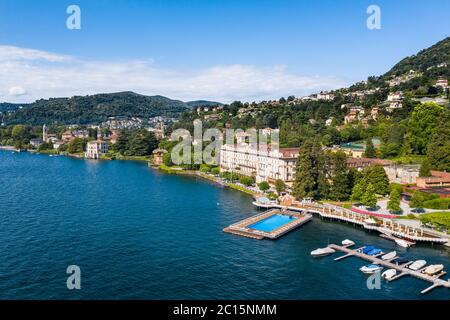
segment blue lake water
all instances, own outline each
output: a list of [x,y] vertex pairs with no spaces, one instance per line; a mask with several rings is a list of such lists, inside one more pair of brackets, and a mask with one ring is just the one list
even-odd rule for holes
[[[368,290],[366,284],[367,277],[357,270],[366,262],[353,258],[334,263],[332,256],[316,259],[311,258],[310,251],[333,242],[337,243],[348,237],[358,244],[371,244],[386,250],[396,249],[412,258],[424,258],[432,263],[442,263],[450,270],[449,250],[442,247],[419,246],[408,250],[396,247],[394,243],[350,225],[316,219],[275,241],[250,239],[223,233],[222,228],[257,213],[247,195],[196,178],[167,175],[150,169],[144,163],[111,161],[89,161],[59,157],[0,151],[0,299],[285,299],[450,299],[450,289],[439,288],[422,297],[419,292],[429,285],[421,280],[405,277],[390,283],[382,282],[380,290]],[[66,287],[66,267],[73,264],[81,267],[81,290],[69,291]]]
[[296,219],[297,218],[286,215],[276,214],[253,224],[248,226],[248,228],[268,232],[270,232]]

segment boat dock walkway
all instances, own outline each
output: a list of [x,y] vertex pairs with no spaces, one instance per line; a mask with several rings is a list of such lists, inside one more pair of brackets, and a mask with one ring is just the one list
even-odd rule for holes
[[409,242],[421,242],[433,244],[450,244],[450,238],[437,234],[423,228],[412,227],[390,220],[390,219],[378,218],[372,223],[367,220],[373,220],[373,217],[359,213],[357,213],[347,209],[328,204],[308,203],[295,203],[288,206],[274,203],[261,203],[255,200],[253,204],[258,207],[267,209],[274,208],[283,209],[291,211],[304,212],[316,214],[321,217],[333,220],[337,220],[358,225],[368,230],[377,231],[383,234],[403,239]]
[[377,257],[383,254],[375,256],[371,256],[358,251],[363,248],[356,249],[352,249],[346,246],[341,246],[334,244],[330,244],[328,247],[346,254],[333,260],[338,261],[352,256],[360,258],[385,267],[389,269],[394,269],[400,273],[388,281],[393,281],[399,278],[408,275],[431,283],[431,286],[421,291],[422,295],[438,287],[445,287],[450,289],[450,279],[446,281],[440,278],[447,273],[445,271],[433,276],[428,275],[422,272],[426,267],[416,271],[406,268],[414,261],[411,261],[401,265],[398,265],[392,262],[395,258],[388,260],[382,260]]

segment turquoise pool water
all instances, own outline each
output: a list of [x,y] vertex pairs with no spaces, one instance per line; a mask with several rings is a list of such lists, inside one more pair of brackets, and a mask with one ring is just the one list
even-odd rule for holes
[[248,228],[266,232],[270,232],[298,218],[292,217],[287,215],[277,214],[276,214],[258,222],[248,226]]

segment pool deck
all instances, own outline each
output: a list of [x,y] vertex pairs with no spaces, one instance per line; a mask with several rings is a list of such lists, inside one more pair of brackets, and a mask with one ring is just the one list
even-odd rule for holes
[[[273,209],[268,211],[267,211],[248,218],[233,224],[223,229],[224,232],[260,240],[265,238],[272,239],[276,239],[289,232],[304,224],[312,219],[312,214],[307,214],[284,210]],[[291,221],[269,232],[253,229],[247,227],[249,226],[277,214],[289,215],[298,218]]]

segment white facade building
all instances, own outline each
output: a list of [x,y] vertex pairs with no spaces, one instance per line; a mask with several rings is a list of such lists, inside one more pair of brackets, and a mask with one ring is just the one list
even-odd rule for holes
[[94,141],[91,141],[87,143],[87,148],[85,153],[85,157],[88,158],[93,159],[97,159],[102,155],[106,154],[108,151],[108,143],[104,141],[98,140]]
[[249,176],[254,176],[257,183],[264,181],[268,181],[270,183],[274,183],[278,178],[289,184],[294,180],[295,168],[296,162],[299,152],[299,148],[280,148],[277,150],[272,150],[268,147],[264,148],[259,147],[259,149],[248,144],[244,144],[228,145],[226,144],[221,147],[220,156],[220,165],[221,171],[230,171]]

